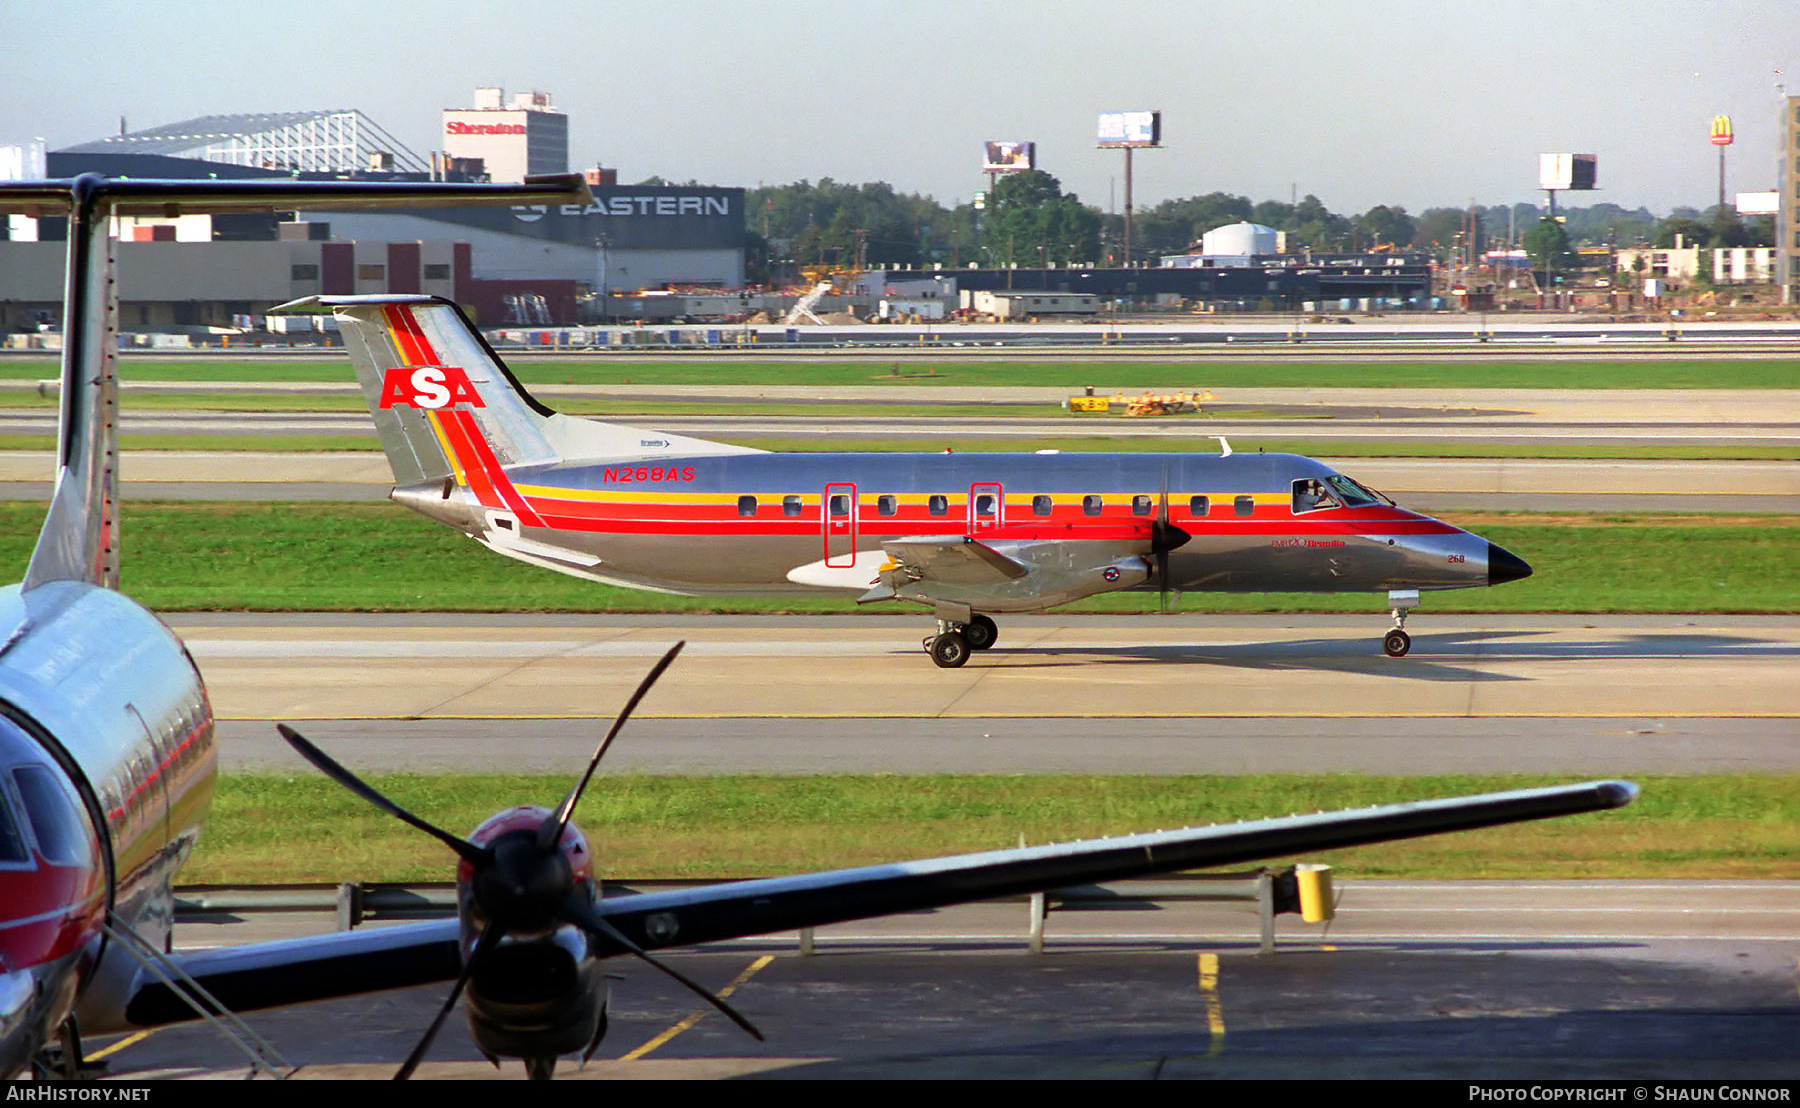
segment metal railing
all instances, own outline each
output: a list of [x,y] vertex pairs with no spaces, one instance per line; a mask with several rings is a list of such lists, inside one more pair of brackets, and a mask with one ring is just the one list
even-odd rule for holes
[[[1043,953],[1051,913],[1177,902],[1244,903],[1255,907],[1261,950],[1274,950],[1276,915],[1303,912],[1295,866],[1283,868],[1200,874],[1154,880],[1070,886],[1022,896],[998,898],[988,903],[1022,903],[1028,905],[1023,937],[1031,953]],[[337,930],[351,930],[366,923],[445,918],[456,914],[456,888],[450,883],[413,884],[345,883],[336,885],[306,885],[235,887],[193,886],[176,889],[175,917],[178,922],[214,921],[221,917],[270,912],[334,913]],[[624,896],[643,891],[702,886],[718,883],[704,880],[616,880],[603,883],[604,896]],[[815,952],[815,928],[799,929],[799,952],[805,956]]]

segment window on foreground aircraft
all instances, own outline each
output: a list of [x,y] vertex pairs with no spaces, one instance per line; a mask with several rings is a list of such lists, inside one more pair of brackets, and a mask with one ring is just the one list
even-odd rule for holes
[[1251,517],[1254,512],[1254,497],[1247,495],[1236,496],[1233,505],[1234,515],[1241,517]]
[[6,791],[0,787],[0,865],[18,865],[31,862],[30,855]]
[[1098,495],[1090,494],[1083,497],[1082,504],[1084,514],[1091,516],[1097,516],[1101,514],[1102,508],[1102,498]]
[[757,500],[755,496],[746,495],[738,497],[737,510],[740,516],[754,516],[757,509]]
[[897,511],[897,498],[891,494],[883,494],[877,497],[877,513],[882,516],[894,516]]
[[947,515],[948,510],[948,502],[947,497],[941,494],[933,494],[928,499],[928,511],[930,515],[937,516]]
[[1147,494],[1138,494],[1132,498],[1132,511],[1135,516],[1147,516],[1151,514],[1153,503],[1153,498]]
[[799,517],[802,513],[801,497],[795,495],[784,496],[782,507],[783,515],[790,517]]
[[13,777],[21,797],[41,854],[48,863],[59,865],[80,864],[84,859],[84,837],[73,799],[61,789],[53,775],[41,767],[23,766],[14,770]]
[[1034,515],[1042,517],[1051,516],[1053,508],[1053,502],[1051,496],[1039,494],[1033,497],[1032,508]]
[[1190,496],[1190,514],[1196,518],[1207,516],[1210,506],[1209,497],[1202,495]]

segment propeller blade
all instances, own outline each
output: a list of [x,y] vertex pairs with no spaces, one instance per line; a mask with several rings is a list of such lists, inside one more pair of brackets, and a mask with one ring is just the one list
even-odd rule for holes
[[504,932],[497,921],[488,921],[451,993],[440,1009],[421,1040],[409,1055],[393,1079],[399,1081],[408,1080],[422,1062],[431,1045],[468,984],[479,961],[498,943]]
[[1170,522],[1168,501],[1167,472],[1165,467],[1162,477],[1158,514],[1152,525],[1152,551],[1156,558],[1156,568],[1159,590],[1159,612],[1169,612],[1169,552],[1184,545],[1192,538],[1190,533]]
[[439,839],[465,860],[476,866],[486,865],[491,859],[488,852],[413,815],[378,792],[287,725],[278,723],[278,731],[292,747],[318,769],[350,791],[385,812]]
[[572,815],[573,811],[608,747],[641,700],[673,661],[685,645],[684,639],[669,649],[643,679],[597,748],[582,776],[550,817],[541,824],[538,833],[539,849],[550,850],[559,840]]
[[706,1001],[758,1041],[764,1041],[764,1036],[754,1025],[717,995],[642,949],[628,938],[595,909],[590,899],[577,892],[565,899],[561,907],[562,918],[618,945],[636,957],[666,974]]

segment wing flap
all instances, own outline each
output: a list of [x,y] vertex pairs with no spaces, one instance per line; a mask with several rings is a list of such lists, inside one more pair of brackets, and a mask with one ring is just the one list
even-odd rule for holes
[[1284,856],[1621,807],[1635,798],[1637,787],[1621,780],[1470,796],[1055,845],[990,852],[616,898],[602,901],[602,913],[630,938],[648,948],[717,941],[1039,891],[1072,884],[1129,879],[1146,875],[1266,860]]
[[923,536],[894,539],[884,542],[881,547],[893,561],[917,579],[962,585],[982,585],[1022,578],[1029,573],[1029,567],[974,538],[966,536]]

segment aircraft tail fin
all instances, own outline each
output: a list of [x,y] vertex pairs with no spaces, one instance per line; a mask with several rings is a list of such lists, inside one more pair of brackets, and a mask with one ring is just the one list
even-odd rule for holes
[[77,581],[116,589],[119,563],[116,337],[117,305],[113,290],[113,246],[109,231],[111,211],[94,176],[67,182],[17,183],[0,191],[0,210],[19,210],[35,187],[41,195],[41,211],[68,215],[68,230],[56,478],[49,509],[22,584],[27,590],[52,581]]
[[275,310],[307,310],[328,306],[336,319],[399,487],[450,479],[481,494],[483,485],[500,481],[499,469],[576,460],[636,459],[650,455],[681,456],[753,452],[746,448],[562,415],[532,396],[452,301],[424,295],[379,295],[310,297]]

